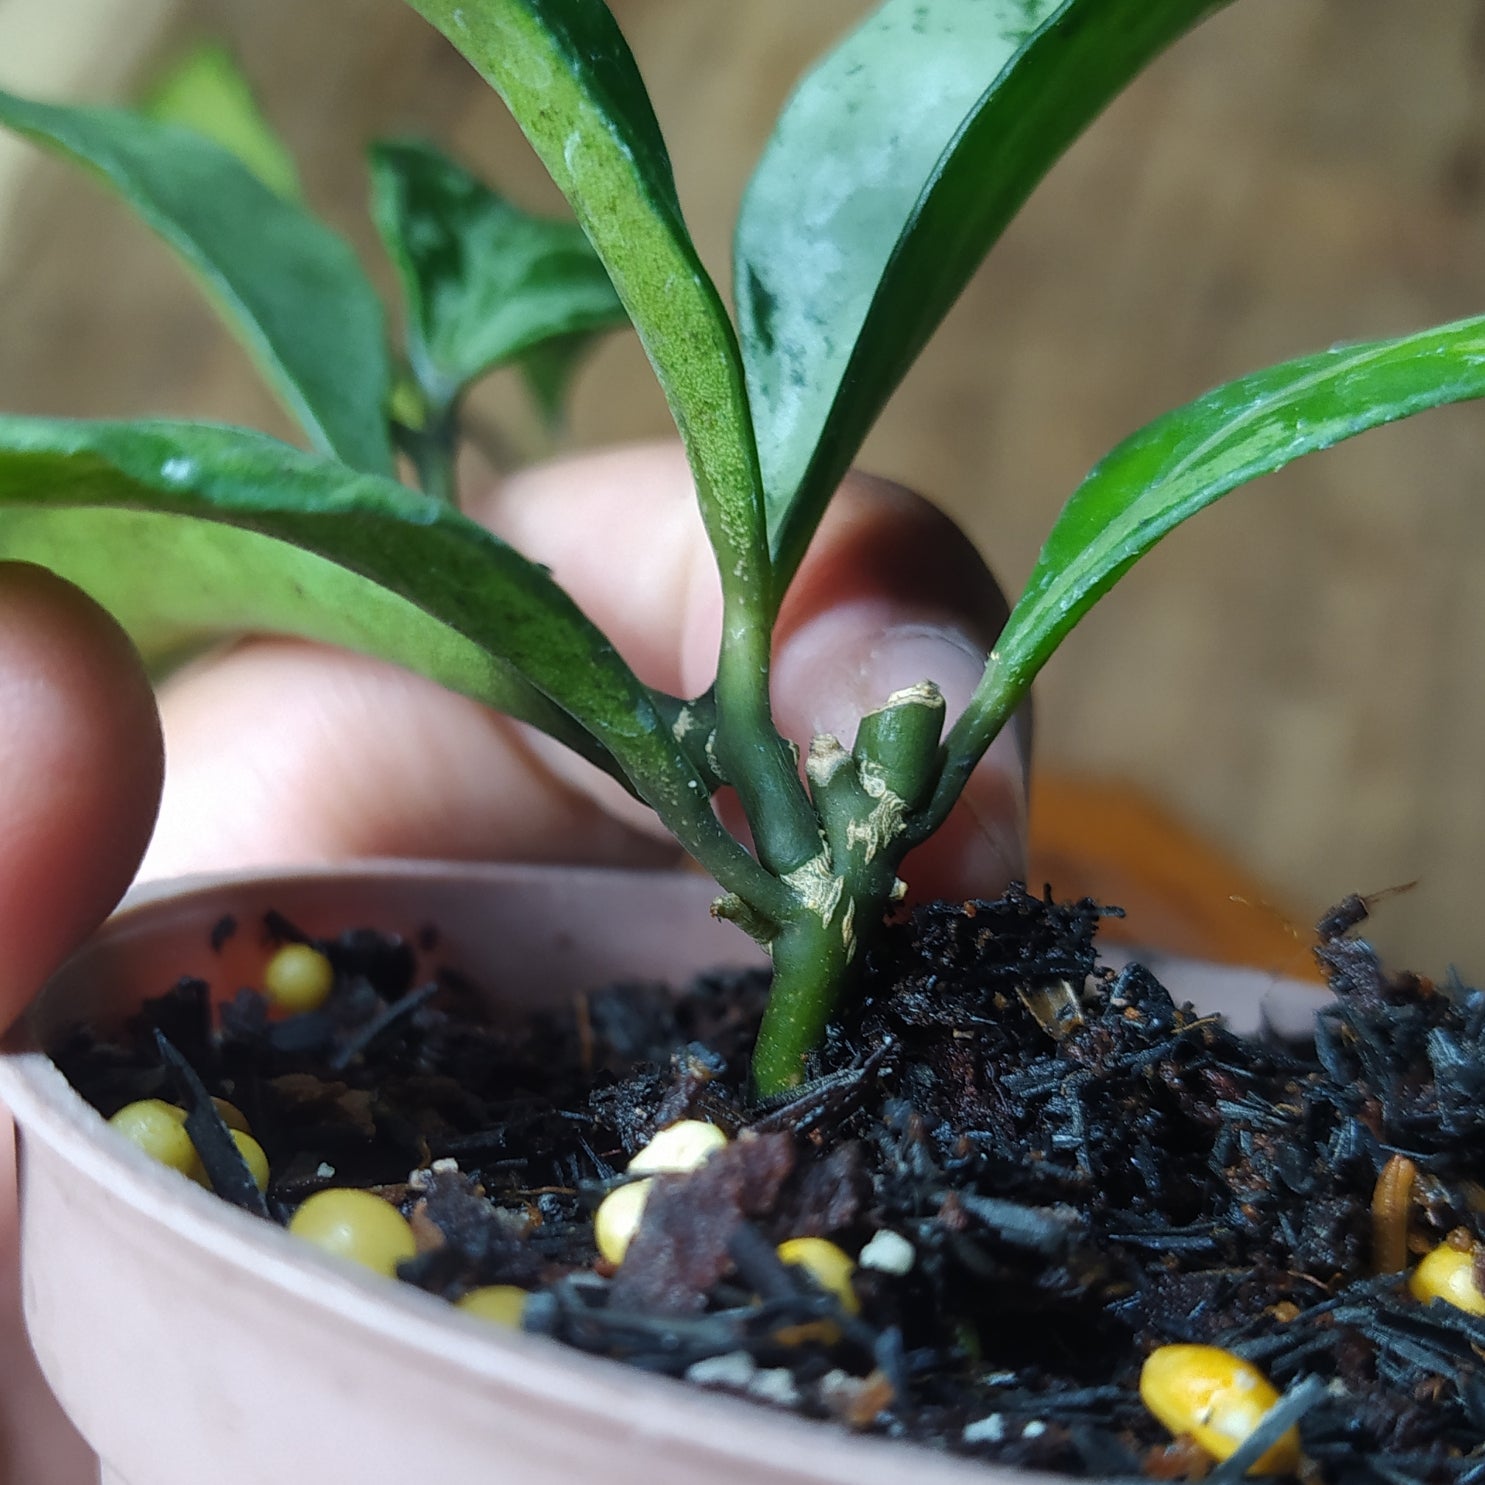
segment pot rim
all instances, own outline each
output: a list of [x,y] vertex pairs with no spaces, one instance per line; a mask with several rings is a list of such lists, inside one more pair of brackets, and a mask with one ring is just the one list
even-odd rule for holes
[[[0,1046],[0,1103],[8,1105],[25,1137],[46,1142],[152,1224],[170,1230],[191,1246],[212,1253],[327,1319],[358,1328],[370,1343],[405,1348],[410,1362],[470,1389],[506,1388],[538,1405],[610,1416],[660,1449],[668,1438],[699,1442],[716,1458],[773,1456],[782,1468],[827,1485],[899,1485],[905,1470],[926,1481],[970,1485],[997,1477],[1071,1483],[1074,1476],[1017,1470],[875,1435],[855,1435],[836,1423],[806,1418],[586,1353],[538,1335],[498,1329],[408,1285],[382,1279],[318,1252],[275,1224],[249,1215],[154,1162],[122,1140],[98,1140],[103,1121],[34,1042],[25,1020]],[[391,862],[381,860],[280,871],[233,872],[141,885],[91,941],[95,944],[132,929],[140,914],[156,904],[267,882],[287,893],[295,882],[331,879],[384,883],[397,878],[476,880],[494,886],[520,878],[563,877],[596,888],[606,879],[647,877],[703,899],[716,889],[706,878],[689,873],[478,863]]]

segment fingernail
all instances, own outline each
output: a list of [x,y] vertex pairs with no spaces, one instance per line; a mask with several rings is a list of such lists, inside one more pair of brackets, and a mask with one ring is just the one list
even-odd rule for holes
[[892,623],[882,604],[863,602],[835,608],[802,625],[782,645],[774,666],[774,697],[780,727],[802,745],[818,734],[834,734],[849,747],[861,715],[882,705],[893,692],[928,679],[943,691],[951,720],[964,707],[983,673],[986,652],[968,633],[950,626],[926,622]]

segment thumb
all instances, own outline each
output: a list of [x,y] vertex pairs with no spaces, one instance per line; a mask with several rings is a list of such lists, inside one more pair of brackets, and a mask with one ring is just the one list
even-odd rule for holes
[[[890,693],[927,679],[944,693],[949,722],[964,708],[984,669],[986,657],[1009,613],[1004,597],[971,543],[953,523],[921,498],[893,483],[853,472],[825,519],[781,611],[773,689],[780,726],[803,747],[817,734],[834,734],[849,748],[862,714],[884,704]],[[974,770],[943,828],[906,858],[901,871],[912,901],[992,895],[1026,874],[1026,807],[1029,736],[1029,709],[999,736]]]
[[162,774],[162,743],[148,679],[130,642],[112,619],[80,591],[40,567],[0,562],[0,945],[0,1027],[10,1023],[60,961],[104,917],[127,887],[145,847],[157,808]]

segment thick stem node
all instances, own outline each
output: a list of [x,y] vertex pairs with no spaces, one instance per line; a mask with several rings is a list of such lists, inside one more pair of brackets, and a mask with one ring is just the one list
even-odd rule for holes
[[944,698],[935,684],[925,681],[891,694],[884,706],[865,715],[859,725],[853,751],[866,779],[874,774],[901,799],[906,810],[916,809],[927,796],[937,776],[940,760],[940,740],[946,709]]

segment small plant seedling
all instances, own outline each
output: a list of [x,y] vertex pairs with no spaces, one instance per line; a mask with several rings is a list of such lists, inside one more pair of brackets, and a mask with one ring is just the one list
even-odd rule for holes
[[[177,122],[0,97],[0,122],[92,168],[185,258],[304,428],[312,452],[234,427],[0,417],[0,555],[41,562],[84,586],[121,617],[148,658],[173,655],[219,632],[271,629],[347,645],[396,661],[543,729],[625,783],[722,887],[718,908],[769,948],[775,979],[753,1066],[757,1090],[771,1096],[803,1079],[811,1050],[893,899],[903,856],[941,826],[972,769],[1058,644],[1104,592],[1170,529],[1239,485],[1384,422],[1485,393],[1485,317],[1384,341],[1338,347],[1245,376],[1153,421],[1099,462],[1063,509],[967,708],[945,731],[944,701],[929,681],[884,699],[851,740],[815,738],[803,770],[770,718],[770,637],[783,596],[832,494],[891,392],[1015,211],[1073,138],[1144,64],[1223,0],[884,0],[804,77],[785,106],[742,199],[735,237],[735,318],[729,314],[688,236],[661,131],[629,48],[602,0],[410,0],[500,94],[573,209],[580,227],[527,219],[426,146],[387,145],[373,151],[374,211],[405,295],[405,366],[389,355],[381,310],[351,252],[304,209],[280,149],[254,146],[270,185],[230,150]],[[547,573],[458,512],[454,479],[461,393],[490,367],[519,360],[549,390],[584,337],[613,324],[621,303],[648,353],[681,433],[721,580],[725,618],[715,683],[702,697],[674,697],[645,686]],[[738,792],[756,845],[750,851],[719,823],[711,798],[724,785]],[[394,447],[409,455],[421,489],[398,483]]]

